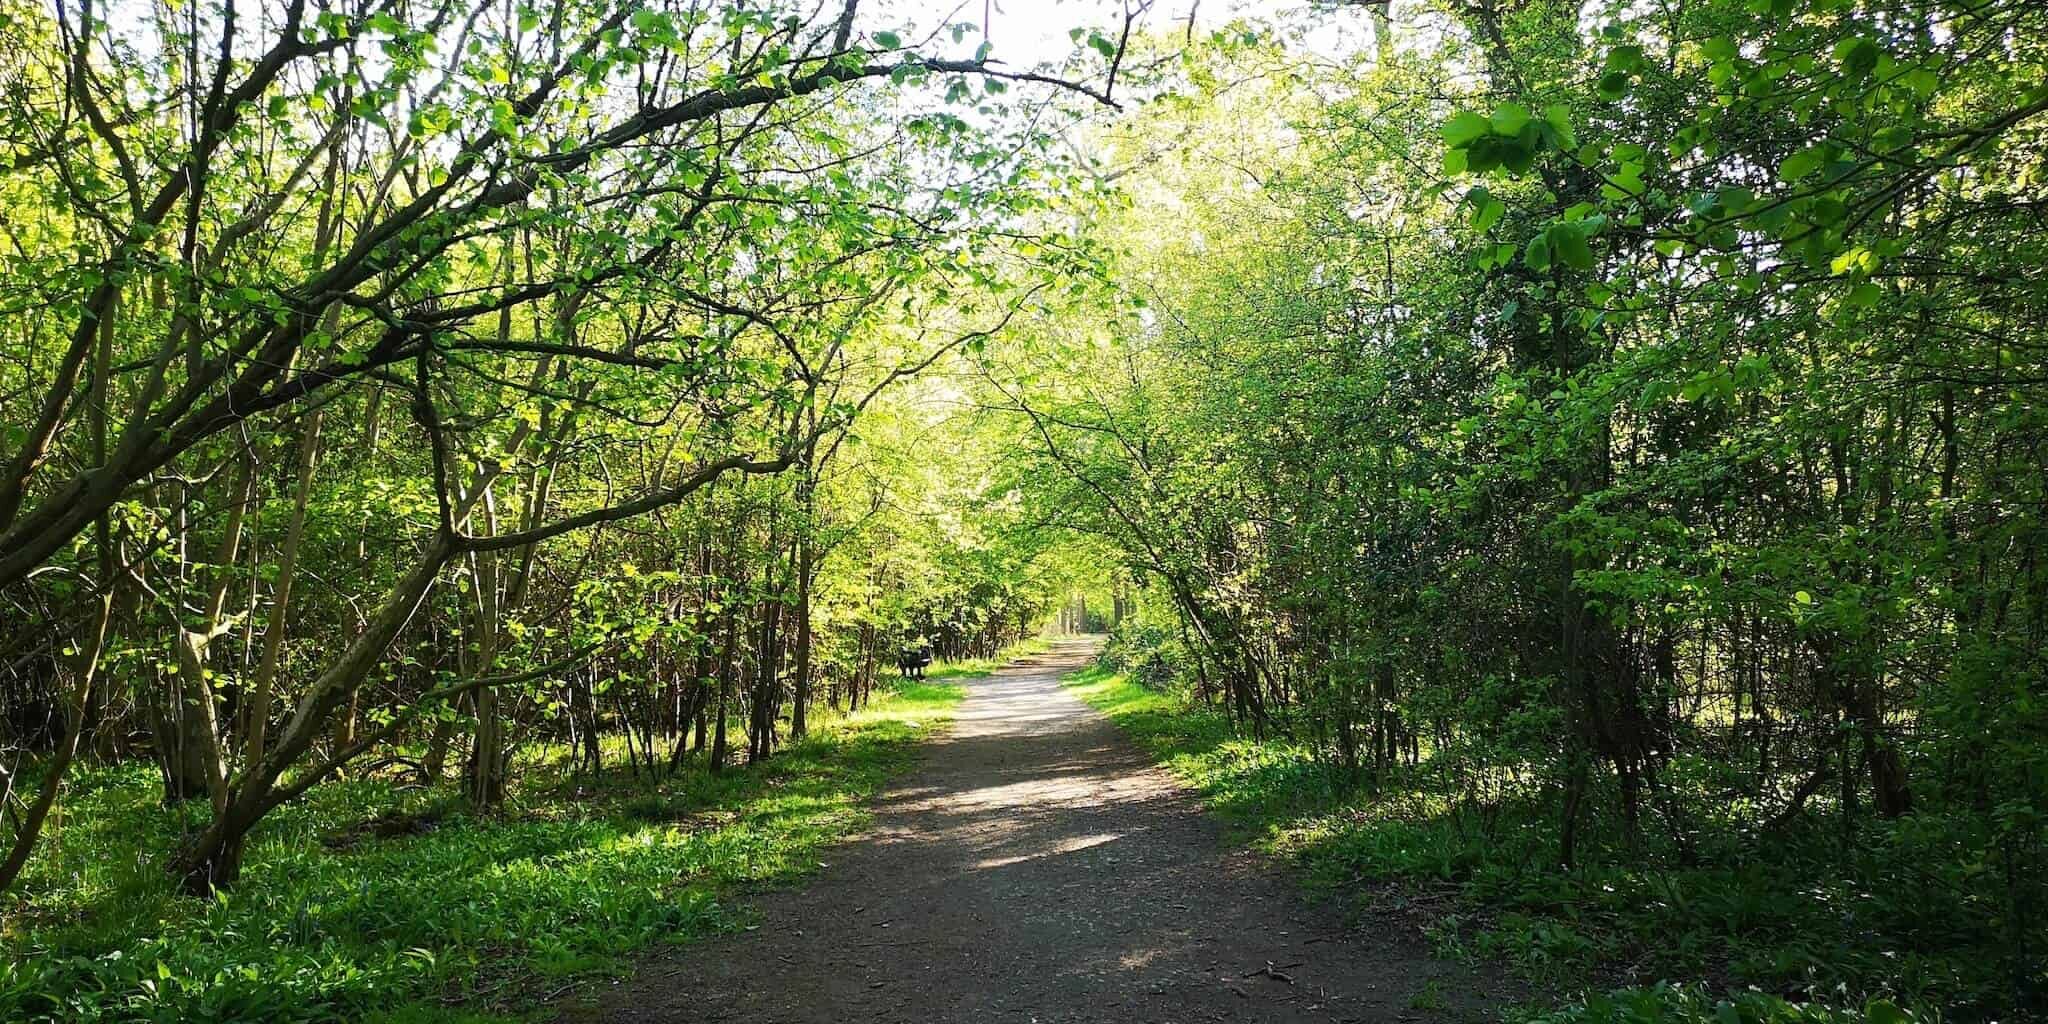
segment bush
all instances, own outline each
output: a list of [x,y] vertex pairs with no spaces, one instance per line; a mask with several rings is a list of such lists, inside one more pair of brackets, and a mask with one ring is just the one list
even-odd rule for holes
[[1177,682],[1190,666],[1187,650],[1174,629],[1167,624],[1131,617],[1113,627],[1097,661],[1106,669],[1123,674],[1145,686],[1156,689],[1166,688]]
[[[1848,840],[1823,816],[1792,822],[1767,836],[1731,837],[1724,827],[1701,829],[1690,847],[1588,843],[1574,869],[1556,863],[1556,817],[1531,792],[1511,788],[1484,802],[1442,786],[1428,765],[1357,784],[1315,757],[1308,743],[1278,737],[1260,742],[1235,734],[1224,715],[1098,667],[1069,678],[1067,683],[1205,796],[1209,805],[1266,851],[1296,862],[1311,888],[1378,913],[1403,905],[1439,908],[1427,930],[1443,952],[1501,964],[1549,989],[1566,991],[1663,978],[1710,979],[1721,989],[1775,993],[1728,996],[1727,1010],[1692,989],[1631,989],[1589,1000],[1556,1021],[1713,1020],[1714,1024],[1931,1019],[1934,1009],[1954,1021],[2000,1021],[2039,1011],[2044,964],[2021,953],[2042,948],[2038,919],[2003,918],[1998,865],[1975,865],[1953,851],[1981,844],[1969,814],[1923,809],[1896,822],[1868,821]],[[1665,781],[1692,821],[1709,821],[1713,777],[1675,773]],[[1778,996],[1863,1005],[1863,1011],[1836,1011]],[[1921,1016],[1898,1016],[1897,1006],[1914,1007]]]

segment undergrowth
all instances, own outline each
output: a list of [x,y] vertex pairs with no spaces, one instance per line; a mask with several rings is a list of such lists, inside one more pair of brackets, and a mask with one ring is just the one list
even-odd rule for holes
[[[1312,888],[1378,914],[1405,915],[1448,954],[1503,964],[1548,992],[1579,994],[1546,1019],[1574,1023],[1712,1020],[1722,1024],[1898,1018],[1909,1007],[1923,1017],[1995,1021],[2023,1006],[2042,966],[2019,961],[2003,939],[2012,932],[1971,896],[1970,866],[1942,856],[1956,825],[1933,814],[1845,839],[1825,829],[1715,844],[1704,834],[1690,851],[1604,849],[1568,870],[1556,864],[1555,823],[1510,799],[1482,806],[1433,794],[1422,778],[1388,779],[1376,788],[1318,761],[1304,744],[1239,737],[1222,715],[1098,666],[1069,677],[1066,683],[1196,789],[1244,841],[1299,864]],[[1693,988],[1650,983],[1685,978]]]
[[[635,780],[622,771],[515,789],[503,813],[477,818],[442,794],[360,779],[324,786],[271,817],[255,838],[242,881],[209,901],[179,895],[156,859],[190,823],[181,810],[161,807],[152,769],[136,765],[80,770],[68,783],[64,808],[24,885],[0,907],[0,1021],[96,1024],[103,1022],[492,1022],[513,1019],[654,943],[683,940],[741,926],[747,912],[731,898],[737,887],[785,881],[814,868],[823,849],[860,826],[864,800],[903,765],[920,735],[949,715],[962,690],[932,681],[899,684],[857,715],[831,720],[763,765],[712,775],[698,766],[660,782]],[[938,676],[974,674],[975,666],[953,666]]]

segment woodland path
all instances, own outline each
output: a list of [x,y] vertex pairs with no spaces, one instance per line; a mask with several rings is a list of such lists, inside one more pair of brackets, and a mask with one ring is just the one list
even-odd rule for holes
[[1503,990],[1497,982],[1429,955],[1411,918],[1346,922],[1335,910],[1310,904],[1284,872],[1230,846],[1198,801],[1100,715],[1059,686],[1059,678],[1086,663],[1093,645],[1075,639],[968,685],[951,731],[923,746],[921,762],[877,799],[874,826],[798,887],[761,894],[759,928],[690,944],[645,963],[569,1019],[610,1023],[701,1021],[794,1024],[814,1022],[977,1022],[1436,1021],[1478,1019]]

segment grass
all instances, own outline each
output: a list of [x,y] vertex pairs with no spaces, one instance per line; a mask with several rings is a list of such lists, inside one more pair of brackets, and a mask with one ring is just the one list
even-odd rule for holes
[[[1603,851],[1569,872],[1555,865],[1553,822],[1512,800],[1476,809],[1392,782],[1376,794],[1348,781],[1301,744],[1239,738],[1222,715],[1096,666],[1066,678],[1067,687],[1107,716],[1204,797],[1242,841],[1298,864],[1311,888],[1363,911],[1421,919],[1445,954],[1505,965],[1546,991],[1581,994],[1552,1011],[1524,1008],[1519,1014],[1578,1024],[1612,1021],[1716,1021],[1720,1024],[1903,1018],[1902,1006],[1968,1020],[2000,1019],[2020,997],[2001,926],[1972,895],[1966,879],[1937,877],[1940,844],[1956,840],[1940,823],[1868,836],[1845,856],[1836,835],[1795,837],[1780,845],[1702,848],[1691,863],[1634,851]],[[1645,984],[1659,978],[1697,978],[1693,988]]]
[[[381,1024],[478,1024],[528,1019],[532,1007],[623,966],[637,950],[744,926],[748,914],[736,897],[751,886],[784,883],[816,868],[824,849],[862,826],[864,801],[905,764],[920,737],[947,718],[963,693],[957,685],[902,682],[857,715],[830,720],[762,766],[712,775],[697,769],[658,784],[617,776],[519,788],[498,816],[471,817],[444,795],[360,779],[322,787],[267,821],[251,848],[243,881],[211,901],[182,896],[170,885],[159,861],[188,823],[182,811],[160,807],[153,772],[136,766],[80,770],[68,784],[64,810],[22,885],[0,907],[0,1021],[78,1024],[139,1021],[280,1022],[372,1021]],[[401,835],[379,839],[361,826],[372,819],[416,822]],[[959,677],[979,670],[957,665],[943,675]]]
[[1017,658],[1044,653],[1051,648],[1051,641],[1043,637],[1030,637],[1009,646],[996,656],[987,658],[973,658],[938,662],[927,670],[927,680],[970,677],[985,675]]

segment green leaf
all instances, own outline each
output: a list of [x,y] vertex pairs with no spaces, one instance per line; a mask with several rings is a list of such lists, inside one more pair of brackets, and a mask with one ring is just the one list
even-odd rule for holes
[[1555,146],[1562,151],[1569,151],[1577,147],[1577,141],[1571,123],[1569,110],[1563,104],[1552,104],[1545,109],[1545,121],[1555,134]]
[[1447,143],[1454,147],[1463,147],[1488,134],[1492,126],[1489,120],[1476,113],[1468,111],[1459,111],[1443,127],[1442,134]]
[[1855,37],[1841,41],[1834,49],[1833,55],[1848,76],[1855,79],[1867,77],[1878,65],[1883,51],[1871,40],[1864,37]]
[[1527,108],[1519,104],[1510,102],[1503,104],[1494,111],[1490,123],[1492,131],[1503,136],[1516,136],[1531,119],[1531,114]]
[[1817,144],[1794,153],[1782,162],[1779,169],[1779,175],[1782,180],[1789,183],[1798,181],[1820,170],[1828,160],[1828,150],[1826,146]]
[[1577,223],[1567,223],[1554,226],[1550,231],[1552,247],[1559,258],[1569,267],[1582,271],[1592,269],[1595,261],[1587,241],[1585,227]]
[[1506,211],[1506,206],[1502,201],[1492,195],[1488,189],[1483,186],[1475,186],[1466,195],[1466,201],[1471,207],[1471,223],[1475,231],[1483,234],[1502,219]]
[[901,47],[901,38],[897,33],[890,31],[879,31],[872,34],[877,45],[884,49],[895,49]]
[[1616,172],[1608,176],[1602,188],[1603,196],[1611,200],[1620,200],[1641,194],[1646,190],[1641,177],[1642,165],[1633,163],[1624,163]]
[[1523,254],[1525,264],[1531,269],[1538,272],[1546,271],[1551,265],[1551,248],[1548,234],[1539,234],[1530,240]]
[[1837,275],[1867,275],[1875,272],[1881,264],[1880,258],[1867,247],[1856,246],[1834,257],[1830,265],[1831,271]]
[[1612,48],[1606,54],[1603,61],[1603,68],[1612,71],[1631,71],[1641,66],[1645,60],[1644,49],[1638,45],[1625,45]]
[[1875,305],[1884,295],[1881,287],[1873,283],[1867,281],[1857,284],[1842,301],[1850,309],[1864,309]]
[[1487,197],[1474,212],[1472,223],[1474,230],[1483,234],[1499,223],[1506,213],[1506,205],[1498,199]]
[[1490,134],[1476,140],[1465,150],[1470,171],[1477,173],[1486,173],[1502,165],[1514,143],[1510,141]]
[[1533,168],[1536,156],[1535,147],[1515,142],[1507,142],[1502,151],[1502,165],[1514,175],[1528,174]]

